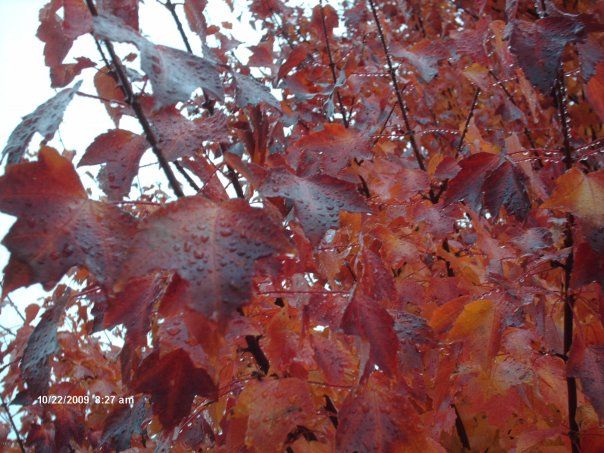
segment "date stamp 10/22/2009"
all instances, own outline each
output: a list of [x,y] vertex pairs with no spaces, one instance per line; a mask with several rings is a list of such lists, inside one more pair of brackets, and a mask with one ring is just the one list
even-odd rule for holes
[[34,400],[34,404],[42,404],[47,405],[58,404],[69,405],[92,404],[101,404],[112,405],[116,404],[121,405],[134,405],[134,396],[101,395],[41,395]]

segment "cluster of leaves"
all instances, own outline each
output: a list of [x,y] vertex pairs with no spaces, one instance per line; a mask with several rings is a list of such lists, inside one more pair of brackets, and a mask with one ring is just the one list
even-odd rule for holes
[[[65,89],[22,120],[5,147],[6,171],[0,182],[0,210],[18,218],[3,242],[12,255],[4,273],[3,296],[18,288],[38,283],[52,293],[43,306],[29,305],[23,326],[3,343],[3,400],[18,408],[19,424],[1,426],[4,443],[44,451],[151,449],[245,451],[580,451],[604,450],[604,234],[604,10],[599,0],[540,2],[527,1],[364,0],[303,8],[275,0],[252,0],[249,6],[254,26],[265,34],[245,65],[238,60],[230,24],[207,24],[206,0],[185,0],[183,8],[166,0],[166,16],[181,30],[187,52],[154,44],[139,31],[137,0],[53,0],[41,10],[39,34],[53,85]],[[96,182],[105,195],[92,199],[74,168],[73,154],[47,147],[80,83],[64,87],[88,72],[115,127],[95,139],[76,166],[101,165]],[[40,404],[40,395],[134,395],[132,404]],[[169,183],[133,190],[141,158],[150,147]],[[102,53],[65,61],[75,39],[90,33]],[[142,134],[119,128],[123,116],[136,118]],[[41,149],[28,153],[28,144],[37,132],[45,137]],[[110,331],[114,340],[104,341],[100,331]]]

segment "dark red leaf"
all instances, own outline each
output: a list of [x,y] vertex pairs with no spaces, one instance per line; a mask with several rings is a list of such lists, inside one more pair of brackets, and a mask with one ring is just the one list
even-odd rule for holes
[[567,44],[585,41],[587,32],[599,30],[587,15],[574,16],[565,14],[542,18],[534,22],[528,22],[520,20],[514,20],[510,40],[511,51],[516,55],[518,62],[531,82],[545,94],[549,94],[553,86],[559,70],[563,51]]
[[338,414],[338,428],[336,434],[337,452],[364,452],[368,451],[383,452],[408,451],[438,451],[435,447],[435,443],[422,430],[422,425],[410,403],[406,398],[388,385],[388,381],[381,376],[371,377],[366,383],[349,394]]
[[167,108],[161,110],[152,117],[153,123],[158,133],[160,147],[167,160],[171,161],[188,156],[193,156],[199,151],[204,149],[204,142],[225,142],[229,139],[227,123],[225,115],[217,111],[210,117],[201,119],[190,120],[186,118],[173,108]]
[[497,216],[503,205],[509,213],[519,218],[525,218],[531,206],[526,187],[526,179],[522,171],[511,162],[499,155],[487,153],[477,153],[460,161],[461,171],[450,181],[446,196],[447,203],[463,200],[473,209],[478,212],[483,208],[487,209],[493,216]]
[[262,445],[275,451],[281,451],[286,440],[287,434],[298,426],[303,425],[313,418],[313,409],[311,392],[307,383],[301,379],[291,378],[281,378],[262,381],[254,381],[239,395],[235,409],[235,416],[247,418],[247,423],[246,445],[251,446]]
[[368,206],[353,184],[336,179],[329,176],[313,176],[306,178],[297,176],[284,169],[273,169],[258,190],[267,197],[283,197],[293,202],[296,215],[306,235],[313,244],[318,244],[329,229],[339,227],[340,211],[361,212],[369,212]]
[[223,90],[220,76],[215,65],[208,60],[177,49],[153,44],[115,17],[101,15],[94,18],[93,24],[94,32],[97,36],[119,42],[129,42],[138,47],[141,53],[141,66],[143,70],[149,77],[154,91],[155,107],[160,109],[180,101],[186,101],[195,89],[202,88],[219,100],[223,100]]
[[334,28],[338,28],[338,15],[335,9],[331,5],[325,4],[327,5],[318,5],[313,8],[311,20],[311,26],[316,36],[323,40],[324,36],[323,24],[325,24],[325,31],[330,38],[332,37]]
[[99,0],[97,3],[97,7],[100,13],[116,16],[129,26],[136,30],[139,28],[139,19],[138,14],[139,0]]
[[189,413],[193,399],[197,395],[212,399],[216,397],[217,388],[205,370],[194,366],[187,353],[182,350],[176,350],[160,358],[159,351],[155,351],[145,358],[137,370],[134,378],[133,387],[136,391],[150,393],[153,412],[159,419],[163,426],[167,429],[175,427],[183,417]]
[[147,407],[144,399],[139,399],[132,408],[128,406],[119,407],[113,410],[107,417],[104,422],[103,433],[100,442],[101,445],[107,445],[119,452],[131,448],[131,440],[134,435],[140,435],[143,431],[142,424],[147,415]]
[[[83,0],[52,0],[40,10],[40,25],[37,32],[37,37],[45,43],[44,49],[45,63],[51,70],[59,67],[68,53],[77,37],[89,32],[92,25],[90,13]],[[61,18],[57,13],[61,7],[63,8]]]
[[50,381],[50,357],[59,351],[59,345],[57,341],[57,329],[64,313],[64,309],[69,299],[69,292],[66,292],[56,299],[55,305],[48,309],[42,316],[29,338],[21,360],[21,376],[27,384],[27,394],[30,399],[34,399],[40,395],[44,395],[48,392]]
[[5,278],[3,290],[5,294],[25,284],[41,283],[49,289],[73,266],[85,266],[100,282],[111,282],[120,273],[119,264],[125,257],[125,253],[135,229],[134,220],[114,206],[89,199],[71,163],[50,148],[45,148],[40,152],[38,161],[9,166],[5,174],[0,180],[0,209],[19,218],[2,242],[12,254],[7,268],[11,270],[10,277]]
[[235,97],[237,105],[241,108],[243,108],[249,105],[254,106],[258,105],[262,103],[270,106],[280,111],[280,105],[278,100],[274,97],[269,88],[259,82],[251,76],[237,73],[233,73],[236,87],[236,92]]
[[278,73],[278,79],[281,79],[287,76],[291,70],[303,62],[308,56],[309,50],[307,46],[303,43],[294,48],[289,54],[281,66]]
[[371,142],[370,137],[352,128],[346,128],[340,124],[324,124],[324,128],[317,132],[312,132],[293,143],[288,149],[288,160],[293,167],[298,168],[298,174],[309,176],[325,174],[335,177],[341,177],[342,170],[348,166],[352,159],[371,159]]
[[124,289],[108,300],[108,307],[104,315],[103,322],[103,328],[111,328],[122,323],[128,330],[128,341],[137,346],[146,344],[146,337],[150,324],[150,317],[153,309],[157,310],[157,306],[164,296],[171,282],[171,276],[159,274],[153,274],[145,276],[128,280]]
[[142,275],[153,270],[175,271],[190,284],[189,295],[191,307],[210,316],[214,314],[228,315],[236,308],[246,303],[249,298],[256,260],[283,252],[289,248],[288,242],[281,228],[271,221],[264,210],[251,207],[242,200],[230,200],[220,203],[214,203],[198,195],[191,198],[184,198],[159,210],[145,220],[133,241],[129,259],[125,266],[124,276]]
[[207,0],[185,0],[184,10],[191,30],[198,34],[204,42],[207,32],[207,25],[204,14],[205,7],[207,6]]
[[90,68],[95,66],[97,64],[87,58],[81,57],[76,58],[77,63],[64,64],[51,68],[50,74],[52,87],[64,87],[73,81],[75,77],[81,73],[83,69]]
[[425,39],[415,44],[410,48],[396,47],[392,49],[393,55],[404,58],[418,71],[423,81],[427,83],[431,82],[438,73],[438,63],[451,55],[451,51],[447,48],[447,44],[434,40]]
[[604,122],[604,61],[602,61],[595,67],[595,73],[589,80],[585,89],[586,96],[590,103],[602,122]]
[[129,194],[132,182],[138,172],[140,159],[149,146],[145,137],[126,130],[116,129],[99,135],[87,149],[78,166],[105,164],[99,175],[99,181],[102,189],[112,200],[120,200]]
[[357,335],[370,344],[370,359],[366,369],[366,373],[372,370],[374,364],[390,375],[396,374],[396,370],[398,342],[394,327],[394,321],[390,314],[381,306],[377,300],[357,290],[351,300],[342,319],[342,328],[346,334]]

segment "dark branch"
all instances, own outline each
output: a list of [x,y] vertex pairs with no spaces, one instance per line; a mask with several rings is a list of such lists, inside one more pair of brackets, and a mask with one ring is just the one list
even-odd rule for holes
[[413,133],[411,129],[404,101],[400,91],[392,61],[378,16],[376,8],[373,0],[369,0],[369,2],[376,25],[382,46],[385,54],[390,76],[395,92],[406,130],[409,132],[410,141],[412,149],[418,164],[419,168],[425,171],[426,169],[423,159]]
[[453,404],[452,406],[456,414],[455,427],[463,447],[470,452],[471,449],[469,439],[462,420],[456,406]]
[[15,434],[17,442],[19,446],[22,453],[26,451],[18,430],[16,426],[13,418],[8,406],[3,397],[2,396],[1,402],[3,407],[6,412],[11,426]]
[[[564,356],[567,357],[572,346],[574,321],[574,306],[575,300],[570,285],[574,262],[574,244],[573,235],[574,217],[568,213],[564,242],[564,247],[570,249],[570,253],[564,265],[564,279],[562,293],[564,308]],[[555,103],[557,107],[559,119],[561,125],[563,140],[562,150],[566,169],[570,169],[573,164],[573,150],[571,144],[569,121],[566,108],[566,92],[563,72],[561,68],[553,90]],[[569,426],[569,436],[573,453],[580,453],[580,444],[579,427],[576,419],[577,407],[577,392],[576,381],[574,377],[566,377]]]
[[192,48],[189,42],[185,32],[182,24],[176,12],[176,8],[174,4],[170,0],[166,0],[166,2],[164,5],[170,12],[175,22],[180,35],[184,44],[186,48],[189,53],[193,53]]
[[322,0],[320,2],[322,26],[326,47],[326,51],[328,55],[329,63],[330,68],[334,85],[335,92],[343,122],[345,127],[348,128],[349,126],[349,122],[347,117],[345,108],[340,94],[338,89],[335,85],[337,82],[337,76],[334,63],[329,40],[327,29],[323,4]]
[[474,113],[475,108],[477,104],[478,98],[480,93],[480,89],[476,88],[471,107],[465,123],[463,131],[455,154],[455,158],[457,158],[463,146],[464,140],[468,130],[469,125]]
[[[509,91],[504,84],[497,76],[493,71],[489,69],[489,73],[496,81],[498,86],[500,86],[508,99],[515,107],[520,108]],[[523,128],[523,132],[527,139],[531,148],[535,150],[537,147],[531,133],[525,125]],[[541,157],[537,151],[534,151],[534,154],[537,158],[537,162],[540,168],[544,167]]]
[[265,375],[268,373],[270,366],[268,359],[262,350],[259,341],[261,337],[257,336],[247,335],[245,338],[247,345],[246,351],[251,353],[259,367],[262,373]]
[[[153,152],[158,160],[160,166],[164,172],[174,193],[178,197],[184,197],[184,193],[169,164],[159,147],[157,139],[148,120],[145,115],[143,110],[135,95],[131,84],[126,74],[126,71],[116,53],[112,43],[108,40],[103,40],[109,54],[113,69],[124,93],[126,100],[133,110],[142,128],[146,138],[150,145]],[[92,0],[85,0],[88,8],[93,16],[97,16],[98,13]]]

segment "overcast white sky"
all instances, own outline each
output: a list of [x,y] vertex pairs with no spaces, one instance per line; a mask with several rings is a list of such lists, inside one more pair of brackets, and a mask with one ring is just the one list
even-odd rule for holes
[[[38,106],[56,93],[50,86],[48,71],[43,62],[43,43],[35,37],[38,26],[38,11],[48,0],[0,0],[0,60],[4,69],[0,72],[0,150],[4,148],[8,137],[24,116],[30,113]],[[76,96],[68,108],[59,132],[51,144],[61,150],[60,138],[66,149],[73,150],[80,156],[93,139],[113,126],[102,105],[94,99]],[[141,29],[153,42],[182,49],[183,45],[169,12],[154,0],[146,0],[140,14]],[[210,0],[205,14],[209,22],[219,24],[224,21],[237,20],[222,0]],[[78,39],[64,62],[69,62],[78,56],[87,56],[95,61],[99,57],[89,34]],[[44,296],[39,284],[13,292],[11,298],[22,308]],[[245,21],[250,16],[244,15],[244,21],[233,27],[233,36],[248,45],[257,43],[260,36]],[[20,319],[11,307],[5,307],[0,313],[0,325],[10,328],[20,326]],[[95,69],[86,69],[81,78],[85,79],[80,91],[95,94],[92,78]],[[156,179],[163,179],[163,175],[151,167],[141,171],[140,175],[143,185]],[[4,236],[14,221],[13,217],[0,214],[0,238]],[[78,170],[86,187],[93,187],[93,181],[85,174],[91,167]],[[6,265],[9,255],[4,247],[0,245],[0,270]],[[139,131],[136,121],[125,119],[119,127]],[[194,49],[200,49],[200,41],[192,34],[188,34]],[[30,148],[35,150],[41,137],[35,137]],[[154,162],[152,156],[144,156],[143,162]]]

